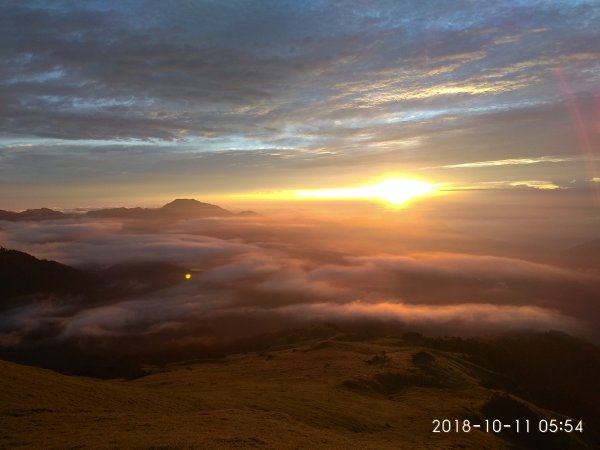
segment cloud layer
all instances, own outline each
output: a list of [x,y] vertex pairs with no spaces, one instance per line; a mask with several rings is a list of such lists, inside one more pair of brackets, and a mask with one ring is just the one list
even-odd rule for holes
[[[135,351],[145,341],[157,352],[186,351],[217,347],[283,328],[300,326],[317,321],[387,323],[433,333],[473,334],[528,329],[558,329],[597,340],[593,326],[600,317],[597,302],[600,274],[593,270],[581,270],[509,255],[498,256],[483,252],[478,240],[456,240],[462,251],[416,251],[409,248],[434,237],[431,229],[420,235],[400,234],[393,224],[374,229],[370,223],[348,225],[330,219],[286,216],[145,222],[84,219],[71,219],[58,222],[2,224],[2,244],[43,257],[98,271],[113,265],[147,261],[165,261],[181,266],[181,281],[164,288],[125,295],[106,296],[90,301],[79,299],[42,299],[4,310],[0,325],[2,347],[6,348],[66,342],[110,348],[119,341],[118,351]],[[390,245],[389,237],[398,236],[405,248]],[[378,239],[387,238],[387,252],[382,251]],[[187,270],[192,273],[191,281],[183,278]],[[352,243],[351,233],[360,239]],[[343,240],[329,239],[336,235]]]

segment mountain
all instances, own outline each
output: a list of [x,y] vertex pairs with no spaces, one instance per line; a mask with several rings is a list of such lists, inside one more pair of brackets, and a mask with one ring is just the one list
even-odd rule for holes
[[[136,207],[128,208],[124,207],[110,208],[106,208],[88,211],[84,216],[98,218],[146,219],[178,219],[212,217],[222,217],[237,216],[242,217],[259,216],[253,211],[243,211],[237,214],[215,205],[198,201],[194,199],[176,199],[159,208],[146,208]],[[13,221],[35,221],[65,219],[75,217],[71,214],[67,214],[47,208],[41,208],[39,209],[30,209],[25,211],[19,212],[0,210],[0,220]]]
[[97,271],[85,271],[53,261],[36,258],[24,252],[0,247],[0,311],[5,308],[21,305],[40,297],[62,299],[77,296],[82,298],[88,306],[114,298],[138,295],[166,288],[181,282],[189,270],[172,264],[158,261],[121,263]]
[[233,213],[216,205],[202,202],[192,199],[177,199],[159,208],[112,208],[89,211],[86,215],[92,217],[97,217],[135,219],[163,219],[186,218],[214,217],[233,216]]
[[[363,449],[435,448],[498,449],[598,449],[597,381],[590,376],[598,361],[597,352],[582,347],[590,365],[571,367],[572,372],[583,371],[591,373],[586,385],[575,386],[567,376],[555,394],[568,394],[571,389],[590,389],[592,414],[566,416],[561,410],[546,406],[532,397],[515,373],[507,373],[473,361],[472,345],[484,354],[503,348],[507,357],[523,351],[505,343],[481,340],[470,342],[447,342],[454,350],[442,350],[441,342],[421,337],[416,345],[414,337],[367,337],[328,329],[323,332],[296,332],[284,344],[265,346],[259,351],[248,351],[218,358],[190,360],[158,367],[148,367],[146,376],[130,379],[101,380],[59,374],[48,370],[0,361],[0,448],[168,448]],[[547,339],[542,335],[532,339],[539,343],[534,350],[553,354],[559,362],[576,343],[565,344],[559,335],[549,339],[558,349],[543,349]],[[583,432],[539,432],[539,424],[569,420],[575,425],[582,421]],[[499,432],[485,431],[472,426],[490,424],[498,420],[513,427]],[[441,432],[443,420],[452,429]],[[519,433],[514,428],[517,419],[522,427]],[[543,377],[558,378],[552,372]],[[524,430],[527,420],[530,427],[529,433]]]
[[[181,350],[160,350],[142,328],[128,336],[93,333],[87,336],[60,336],[60,322],[30,331],[11,344],[11,330],[0,319],[0,394],[0,448],[86,448],[91,441],[95,448],[325,448],[394,449],[398,448],[583,449],[598,448],[600,424],[600,393],[596,387],[600,374],[600,349],[593,344],[557,332],[525,333],[485,338],[427,337],[401,328],[367,323],[319,323],[222,343],[195,339],[192,332],[171,321],[161,339],[183,339]],[[183,282],[185,269],[168,263],[154,262],[119,264],[91,273],[3,247],[0,251],[0,307],[38,293],[81,298],[64,313],[69,314],[116,299],[144,302],[145,293]],[[530,421],[530,433],[507,430],[497,433],[478,430],[434,433],[435,420],[483,425],[498,420],[509,423]],[[584,432],[540,433],[539,423],[569,420],[583,423]],[[98,434],[98,422],[108,431]],[[71,374],[101,378],[93,380]],[[38,366],[63,372],[55,373]]]
[[[26,253],[0,247],[0,298],[4,302],[12,298],[34,294],[59,295],[76,295],[88,293],[96,287],[97,283],[96,277],[90,274],[66,265],[53,261],[38,259]],[[6,305],[0,304],[0,308]]]
[[88,211],[84,216],[99,218],[122,218],[126,219],[133,218],[131,219],[147,218],[151,218],[154,210],[137,207],[131,208],[120,207],[118,208],[108,208]]
[[192,199],[176,199],[160,208],[161,212],[168,215],[176,215],[189,217],[218,216],[228,216],[233,215],[233,213],[218,206],[207,203],[205,203]]
[[0,210],[0,220],[15,221],[27,221],[50,220],[54,220],[68,218],[70,216],[61,212],[46,208],[42,208],[38,209],[30,209],[20,212],[16,212]]

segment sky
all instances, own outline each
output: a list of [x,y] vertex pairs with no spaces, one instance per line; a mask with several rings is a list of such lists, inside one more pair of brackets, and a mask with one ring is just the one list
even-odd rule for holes
[[600,4],[595,1],[185,1],[4,1],[0,3],[0,209],[93,206],[155,206],[177,197],[193,197],[229,206],[237,196],[302,189],[331,189],[364,185],[386,176],[407,177],[443,184],[448,191],[467,189],[505,189],[521,196],[525,190],[570,189],[591,197],[600,184]]

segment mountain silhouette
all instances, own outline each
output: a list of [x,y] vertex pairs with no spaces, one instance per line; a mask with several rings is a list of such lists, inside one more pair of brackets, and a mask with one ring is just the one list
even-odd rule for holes
[[109,218],[136,219],[175,219],[236,216],[243,217],[258,216],[257,212],[246,210],[237,214],[213,204],[203,202],[193,199],[176,199],[158,208],[127,207],[105,208],[92,210],[82,215],[67,214],[47,208],[31,209],[19,212],[0,210],[0,220],[13,221],[35,221],[64,219],[76,217]]
[[159,210],[167,214],[190,216],[202,215],[201,216],[207,215],[214,216],[226,216],[233,215],[233,213],[218,206],[211,204],[198,201],[194,199],[176,199],[160,208]]
[[138,207],[134,208],[112,208],[89,211],[86,215],[91,217],[114,218],[156,219],[177,218],[221,217],[235,215],[232,212],[215,205],[198,201],[194,199],[177,199],[159,208],[142,208]]
[[132,262],[117,264],[96,271],[84,271],[55,261],[39,259],[25,252],[0,247],[0,310],[14,306],[16,301],[22,305],[35,298],[48,296],[56,298],[77,296],[85,300],[89,305],[116,297],[125,297],[163,289],[181,282],[189,270],[172,264],[158,261]]
[[[97,280],[94,275],[54,261],[39,259],[26,253],[0,247],[0,299],[7,300],[16,297],[38,294],[71,295],[84,294],[95,288]],[[5,305],[0,304],[0,308]]]
[[70,216],[59,211],[57,211],[47,208],[40,208],[38,209],[29,209],[21,212],[17,212],[2,210],[0,210],[0,220],[15,221],[29,221],[62,219],[70,217]]

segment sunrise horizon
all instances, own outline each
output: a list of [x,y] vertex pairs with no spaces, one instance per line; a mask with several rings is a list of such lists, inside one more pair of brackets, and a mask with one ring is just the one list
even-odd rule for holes
[[600,58],[600,3],[596,0],[437,0],[433,1],[387,0],[192,0],[169,2],[154,0],[0,0],[0,448],[273,449],[600,449]]

